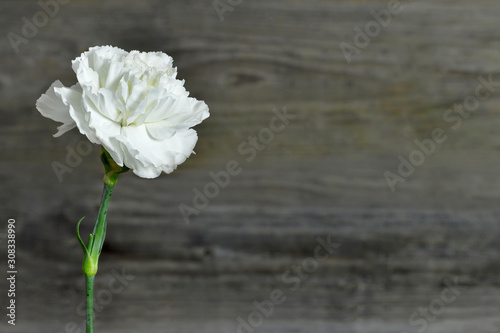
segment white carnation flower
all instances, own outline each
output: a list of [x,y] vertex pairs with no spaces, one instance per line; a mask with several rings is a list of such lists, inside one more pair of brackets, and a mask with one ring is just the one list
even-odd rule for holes
[[79,82],[71,87],[66,87],[56,80],[44,95],[37,100],[36,107],[43,116],[62,123],[54,137],[58,137],[75,127],[93,143],[101,145],[106,149],[117,164],[132,169],[135,174],[144,178],[154,178],[160,176],[161,172],[170,173],[190,156],[197,141],[196,131],[191,128],[209,117],[208,106],[203,102],[191,97],[184,87],[184,81],[176,79],[177,72],[171,57],[161,52],[127,52],[116,47],[104,46],[90,49],[72,62],[72,66]]

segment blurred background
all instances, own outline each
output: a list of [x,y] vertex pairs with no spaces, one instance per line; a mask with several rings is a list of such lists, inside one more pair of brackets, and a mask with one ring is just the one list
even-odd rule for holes
[[[98,149],[75,130],[56,139],[52,137],[58,124],[39,115],[34,103],[56,78],[69,86],[77,82],[70,61],[94,45],[114,45],[127,50],[162,51],[172,56],[188,91],[209,105],[211,117],[197,127],[199,138],[195,153],[172,174],[148,181],[127,173],[119,179],[108,213],[108,232],[96,282],[96,332],[204,332],[209,333],[298,332],[408,332],[500,332],[500,281],[499,277],[500,123],[500,3],[492,0],[337,1],[245,0],[121,0],[1,0],[0,145],[1,267],[7,277],[6,238],[8,219],[15,219],[17,248],[16,326],[7,324],[7,279],[0,279],[1,332],[84,333],[82,254],[74,233],[77,221],[83,216],[82,234],[89,234],[98,211],[103,175]],[[238,165],[238,171],[222,182],[224,170]]]

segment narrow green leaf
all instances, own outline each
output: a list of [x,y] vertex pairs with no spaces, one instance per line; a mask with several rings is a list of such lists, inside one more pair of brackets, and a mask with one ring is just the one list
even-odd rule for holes
[[76,232],[78,240],[81,246],[84,253],[88,255],[88,251],[85,245],[80,236],[79,229],[80,224],[85,217],[82,217],[78,223],[77,222]]

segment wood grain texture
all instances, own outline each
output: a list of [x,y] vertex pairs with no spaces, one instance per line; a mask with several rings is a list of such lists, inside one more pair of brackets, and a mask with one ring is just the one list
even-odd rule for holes
[[[425,332],[498,332],[500,299],[498,226],[500,190],[499,94],[493,93],[455,129],[442,118],[448,109],[474,95],[479,76],[500,81],[500,5],[492,0],[404,1],[402,11],[347,63],[338,44],[354,43],[355,27],[363,27],[374,18],[370,12],[387,9],[386,1],[244,1],[219,19],[211,1],[115,1],[71,0],[15,54],[6,36],[10,32],[22,34],[23,21],[41,10],[36,1],[6,0],[0,2],[0,26],[4,38],[0,39],[0,144],[2,155],[0,170],[2,219],[16,218],[18,227],[18,324],[14,327],[0,321],[0,332],[63,332],[84,321],[77,307],[84,298],[80,250],[73,233],[76,221],[86,215],[85,232],[96,215],[102,176],[97,147],[59,182],[50,164],[55,161],[65,163],[66,147],[76,148],[83,138],[76,130],[54,140],[56,124],[38,115],[34,102],[56,78],[68,85],[76,81],[69,62],[92,45],[112,44],[126,49],[160,50],[172,55],[189,92],[209,105],[212,116],[197,128],[200,137],[196,153],[174,173],[149,181],[127,174],[120,179],[110,204],[108,233],[96,287],[102,306],[96,316],[96,332],[237,332],[237,317],[248,318],[256,309],[254,303],[268,300],[272,291],[279,288],[287,298],[254,332],[415,332],[424,325],[411,314],[439,302],[450,281],[457,281],[458,296],[426,322]],[[239,161],[242,171],[187,225],[178,209],[180,203],[192,204],[194,193],[212,180],[208,173],[223,170],[229,160]],[[434,128],[443,129],[447,139],[392,193],[384,177],[385,171],[397,172],[399,155],[407,158],[417,147],[414,140],[430,139]],[[250,163],[237,147],[268,126],[274,111],[285,108],[296,117]],[[318,238],[332,237],[339,248],[297,284],[283,276],[314,256]],[[115,274],[125,269],[127,277],[120,290]],[[5,298],[6,282],[0,279],[1,298]],[[5,254],[0,256],[4,268]]]

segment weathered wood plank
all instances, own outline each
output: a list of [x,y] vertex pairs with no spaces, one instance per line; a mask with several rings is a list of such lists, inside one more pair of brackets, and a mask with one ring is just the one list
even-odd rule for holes
[[[97,147],[59,183],[50,163],[65,161],[66,147],[74,148],[84,139],[75,131],[54,140],[55,124],[37,114],[33,103],[55,78],[69,84],[75,81],[69,62],[90,46],[109,43],[126,49],[161,50],[172,55],[189,92],[209,104],[213,116],[197,128],[200,136],[195,155],[174,173],[149,182],[127,174],[119,182],[110,207],[108,235],[96,290],[113,298],[97,315],[96,329],[101,332],[236,332],[238,316],[247,319],[258,303],[270,298],[271,290],[280,289],[287,298],[255,332],[414,332],[424,324],[409,321],[414,312],[440,298],[447,282],[457,278],[460,295],[429,322],[425,332],[498,332],[498,243],[498,199],[498,95],[490,96],[455,129],[443,118],[447,110],[475,93],[479,76],[499,80],[498,3],[491,0],[405,1],[403,10],[347,64],[338,43],[354,43],[354,29],[374,19],[370,11],[387,9],[386,1],[244,1],[220,20],[210,1],[70,1],[15,54],[6,36],[0,40],[0,114],[1,181],[0,204],[4,219],[16,218],[19,231],[18,326],[11,327],[1,320],[1,332],[63,332],[68,322],[82,323],[83,318],[76,310],[83,297],[83,282],[80,272],[80,250],[73,235],[76,221],[86,215],[85,231],[96,214],[102,176]],[[192,204],[194,192],[212,181],[209,172],[224,170],[228,161],[238,160],[243,170],[187,225],[178,209],[180,203]],[[397,172],[399,155],[407,158],[417,147],[414,139],[429,139],[434,128],[442,128],[447,138],[392,194],[384,178],[384,171]],[[274,110],[285,108],[296,117],[251,161],[237,147],[269,125]],[[282,276],[314,254],[318,238],[330,235],[341,246],[297,287]],[[0,26],[4,37],[9,32],[21,33],[23,16],[31,18],[40,8],[36,1],[8,0],[0,2]],[[111,292],[109,284],[123,268],[134,280],[127,280],[122,291]],[[5,280],[0,280],[0,290],[5,290]]]

